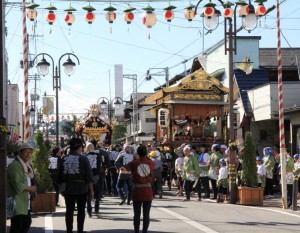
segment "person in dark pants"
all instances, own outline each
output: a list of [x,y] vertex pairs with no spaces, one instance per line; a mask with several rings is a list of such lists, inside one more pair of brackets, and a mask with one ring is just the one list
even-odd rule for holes
[[75,207],[75,203],[77,203],[77,233],[83,233],[84,224],[85,216],[85,206],[87,199],[88,193],[92,201],[94,198],[92,169],[91,169],[89,161],[86,156],[82,156],[82,147],[83,145],[81,139],[77,138],[73,138],[69,141],[70,147],[70,153],[62,158],[58,171],[57,181],[61,188],[61,193],[65,196],[66,211],[65,218],[67,233],[73,233],[73,219]]
[[210,198],[209,180],[208,175],[208,163],[210,156],[208,153],[207,148],[205,145],[200,145],[200,155],[198,156],[198,160],[200,172],[200,181],[199,183],[203,186],[205,194],[204,198]]
[[[193,156],[191,155],[189,146],[185,146],[183,150],[185,156],[183,162],[183,167],[182,167],[184,183],[184,187],[186,195],[186,198],[181,201],[190,201],[190,197],[193,186],[196,180],[197,178],[198,180],[200,170],[199,167],[197,159]],[[198,199],[200,202],[201,198],[201,195],[200,198]]]
[[108,175],[110,179],[111,185],[112,186],[110,191],[110,195],[117,196],[118,196],[117,185],[118,175],[117,170],[115,164],[115,162],[119,154],[119,149],[120,149],[118,145],[115,146],[111,145],[109,149],[110,153],[109,154],[110,166],[107,170]]
[[142,232],[147,233],[150,222],[150,211],[153,199],[153,195],[151,183],[155,164],[151,159],[147,157],[147,148],[143,145],[139,145],[137,148],[137,157],[132,160],[127,166],[129,171],[131,171],[132,177],[133,188],[132,193],[133,206],[134,216],[134,232],[139,233],[140,226],[141,210],[143,206],[143,227]]
[[290,156],[290,152],[287,148],[286,153],[286,177],[287,191],[287,195],[288,207],[291,207],[292,205],[293,193],[294,173],[293,175],[294,165],[294,159]]
[[56,194],[55,196],[56,202],[56,206],[60,206],[59,203],[59,186],[57,183],[57,174],[59,163],[61,159],[61,155],[59,147],[54,147],[52,150],[51,156],[49,159],[50,163],[49,166],[49,170],[52,180],[53,187]]
[[265,194],[266,198],[273,198],[274,193],[273,186],[273,178],[274,174],[273,172],[275,164],[275,159],[273,155],[273,151],[271,147],[267,147],[263,149],[264,159],[264,163],[266,170],[266,179]]
[[[94,149],[95,149],[93,144],[89,142],[86,145],[86,152],[87,152],[86,156],[88,159],[89,160],[93,175],[93,187],[95,200],[94,207],[94,211],[96,215],[99,215],[100,202],[99,199],[99,176],[102,160],[100,155],[98,154],[100,153],[95,153]],[[92,207],[91,202],[94,201],[90,199],[88,195],[87,200],[87,207],[88,217],[92,218]]]
[[[134,157],[132,153],[132,148],[129,144],[124,146],[124,151],[119,153],[119,155],[115,162],[115,167],[119,170],[119,174],[117,184],[117,188],[121,201],[118,205],[123,205],[126,201],[127,200],[127,205],[130,205],[132,192],[132,188],[130,175],[130,171],[127,170],[127,164],[132,161]],[[128,194],[126,198],[124,194],[124,185],[126,184],[128,190]]]
[[210,180],[213,192],[213,198],[211,198],[216,200],[217,198],[218,191],[216,182],[217,182],[220,165],[219,164],[219,160],[223,157],[221,153],[220,154],[220,149],[218,144],[213,144],[211,149],[212,151],[212,153],[208,162],[209,166],[208,177],[209,175],[209,180]]
[[19,148],[19,153],[16,157],[11,163],[8,167],[7,172],[7,196],[9,197],[13,196],[16,202],[15,215],[11,218],[11,222],[10,233],[27,233],[32,223],[30,209],[30,202],[29,193],[35,193],[37,190],[33,184],[33,180],[34,176],[33,170],[29,163],[31,159],[33,151],[33,147],[27,143],[22,143]]

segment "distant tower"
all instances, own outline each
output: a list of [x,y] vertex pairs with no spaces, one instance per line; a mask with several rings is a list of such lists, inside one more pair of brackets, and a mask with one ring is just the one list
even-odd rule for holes
[[[115,97],[119,97],[123,99],[121,100],[125,100],[123,98],[123,65],[121,64],[116,64],[114,65],[115,83]],[[115,116],[122,119],[124,115],[124,111],[123,104],[119,109],[115,111]]]

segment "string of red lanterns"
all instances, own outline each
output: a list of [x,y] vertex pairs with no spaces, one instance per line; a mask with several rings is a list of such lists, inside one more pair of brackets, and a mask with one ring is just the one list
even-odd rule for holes
[[[243,1],[244,0],[239,0],[238,4],[239,6],[238,13],[240,17],[244,18],[252,14],[256,17],[263,16],[266,12],[266,7],[262,4],[267,0],[255,0],[259,3],[254,9],[254,6]],[[204,7],[204,9],[200,16],[204,17],[205,25],[209,28],[216,24],[218,22],[218,18],[221,14],[221,12],[215,8],[216,4],[209,2]],[[142,21],[147,28],[151,28],[156,25],[157,19],[156,14],[153,12],[156,10],[149,5],[147,7],[143,8]],[[37,18],[38,14],[36,9],[39,5],[32,1],[27,7],[27,17],[31,20],[29,21],[33,21]],[[84,17],[88,24],[92,24],[97,16],[93,13],[96,9],[89,4],[89,5],[82,8],[87,11]],[[188,21],[192,21],[196,17],[195,9],[195,5],[190,3],[185,7],[184,16]],[[51,4],[44,9],[50,10],[46,16],[46,20],[51,26],[56,20],[56,16],[55,11],[57,8]],[[128,5],[128,8],[123,11],[124,13],[123,17],[126,23],[129,24],[134,20],[134,11],[137,9]],[[66,23],[70,26],[75,22],[75,16],[72,12],[77,10],[70,5],[66,10],[67,14],[64,19]],[[108,12],[105,15],[107,20],[111,25],[116,19],[116,8],[109,6],[103,10]],[[167,22],[171,22],[175,15],[173,10],[177,8],[174,6],[170,5],[164,8],[164,17]],[[233,9],[230,7],[235,4],[228,2],[224,3],[225,8],[223,13],[224,17],[233,17]],[[243,25],[246,27],[251,25]]]

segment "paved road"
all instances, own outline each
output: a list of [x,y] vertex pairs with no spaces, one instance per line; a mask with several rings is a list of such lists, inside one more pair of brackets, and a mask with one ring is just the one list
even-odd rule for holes
[[[223,204],[219,204],[210,200],[196,201],[196,197],[189,202],[181,202],[180,199],[173,195],[167,195],[162,199],[155,199],[151,211],[151,220],[149,233],[179,233],[186,232],[190,233],[203,232],[207,233],[226,232],[273,232],[300,232],[300,211],[282,210],[279,206],[279,200],[269,200],[265,202],[265,207],[250,207],[237,205]],[[105,197],[101,203],[101,218],[95,216],[86,219],[85,226],[85,231],[93,233],[126,233],[133,232],[133,222],[132,224],[133,215],[132,206],[123,205],[119,206],[119,199],[115,197]],[[60,233],[65,232],[64,213],[65,209],[63,206],[58,208],[56,213],[33,215],[33,221],[30,233]],[[73,222],[76,223],[76,217]],[[76,224],[74,225],[76,230]]]

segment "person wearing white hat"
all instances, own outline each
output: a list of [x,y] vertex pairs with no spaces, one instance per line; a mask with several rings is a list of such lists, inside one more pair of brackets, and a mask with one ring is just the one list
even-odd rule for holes
[[223,156],[224,157],[228,157],[229,155],[227,149],[228,151],[228,147],[227,146],[223,144],[223,145],[220,146],[220,151]]
[[7,175],[7,197],[14,197],[16,203],[16,207],[14,211],[14,215],[11,219],[10,233],[24,233],[28,232],[32,222],[30,210],[30,196],[29,194],[37,192],[36,186],[33,185],[33,181],[34,175],[33,170],[29,162],[31,159],[34,148],[28,143],[24,143],[19,146],[19,153],[16,157],[14,161],[8,166]]

